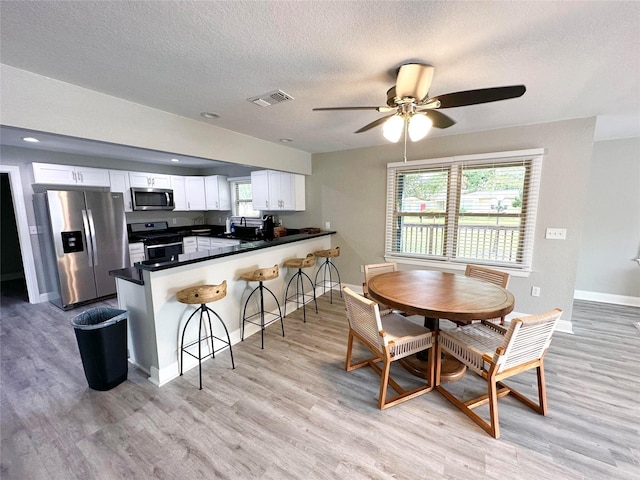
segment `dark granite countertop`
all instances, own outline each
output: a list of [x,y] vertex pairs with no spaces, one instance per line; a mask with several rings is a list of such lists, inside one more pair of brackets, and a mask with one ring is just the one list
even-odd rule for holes
[[132,267],[110,271],[109,274],[114,277],[122,279],[138,284],[143,285],[142,274],[143,270],[154,272],[223,257],[240,254],[242,253],[300,241],[335,234],[335,231],[322,231],[314,234],[301,233],[289,235],[271,240],[243,241],[240,245],[236,245],[216,248],[206,251],[200,251],[192,253],[181,254],[176,257],[170,257],[137,263]]

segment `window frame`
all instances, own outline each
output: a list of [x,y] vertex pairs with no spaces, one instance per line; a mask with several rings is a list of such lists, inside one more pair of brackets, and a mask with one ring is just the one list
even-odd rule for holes
[[[516,276],[528,276],[532,270],[535,230],[544,148],[499,152],[418,160],[406,162],[395,162],[387,164],[386,222],[385,229],[385,260],[406,264],[444,268],[452,270],[463,270],[468,263],[480,264],[507,271]],[[525,177],[523,207],[519,215],[522,219],[519,232],[523,237],[522,255],[515,263],[491,260],[471,259],[467,257],[457,257],[454,252],[456,246],[459,217],[465,217],[460,211],[461,183],[460,177],[464,167],[498,166],[516,162],[530,162]],[[414,170],[442,168],[447,171],[448,177],[445,212],[441,215],[445,218],[443,237],[443,255],[398,252],[396,244],[398,240],[394,233],[397,228],[397,207],[401,192],[396,183],[398,173]]]
[[[230,188],[231,196],[231,219],[238,219],[242,217],[239,213],[238,207],[239,201],[237,197],[237,184],[241,183],[243,184],[247,183],[251,184],[251,176],[245,176],[239,177],[228,178]],[[257,209],[258,215],[256,216],[245,216],[246,219],[257,220],[261,220],[262,216],[262,211]]]

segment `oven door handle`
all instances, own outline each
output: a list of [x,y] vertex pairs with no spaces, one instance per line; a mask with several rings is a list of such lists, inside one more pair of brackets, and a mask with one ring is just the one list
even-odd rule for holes
[[173,243],[164,244],[154,245],[149,245],[147,248],[147,249],[152,248],[160,248],[174,246],[178,245],[182,245],[182,242],[177,242]]

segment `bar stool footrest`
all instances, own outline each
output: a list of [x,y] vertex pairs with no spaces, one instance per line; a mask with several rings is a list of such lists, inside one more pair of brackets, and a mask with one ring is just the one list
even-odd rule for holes
[[[258,312],[244,318],[243,321],[262,327],[262,326],[266,327],[277,321],[281,320],[281,315],[276,313],[266,311],[264,312]],[[263,313],[265,317],[268,316],[274,317],[267,321],[266,318],[264,324],[261,323],[261,316]],[[259,321],[251,320],[258,317]]]

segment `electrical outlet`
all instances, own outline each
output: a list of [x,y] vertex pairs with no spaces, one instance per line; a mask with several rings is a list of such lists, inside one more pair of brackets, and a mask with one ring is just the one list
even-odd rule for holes
[[172,218],[172,224],[175,225],[177,224],[177,220],[176,218]]
[[565,240],[566,238],[566,229],[562,228],[548,228],[546,229],[545,238],[548,239],[561,240]]
[[532,286],[531,291],[531,296],[538,297],[540,296],[540,287],[534,286]]
[[331,229],[331,225],[330,221],[326,221],[325,224],[325,228],[326,230],[330,230]]
[[32,235],[37,235],[38,233],[38,227],[36,226],[29,226],[29,233]]

